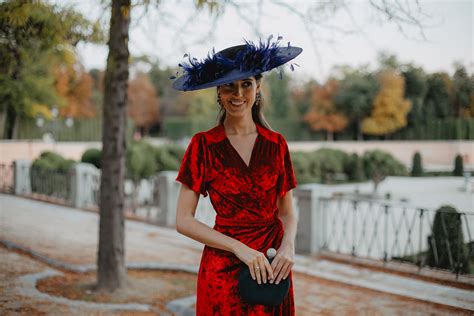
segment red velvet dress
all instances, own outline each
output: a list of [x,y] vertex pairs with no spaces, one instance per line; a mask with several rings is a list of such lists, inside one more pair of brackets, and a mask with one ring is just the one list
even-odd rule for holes
[[[176,180],[188,186],[192,190],[205,196],[209,194],[210,200],[217,214],[214,229],[240,241],[252,248],[265,253],[271,247],[278,249],[283,237],[283,225],[278,217],[277,198],[297,186],[286,141],[281,134],[269,130],[257,124],[258,135],[253,146],[250,162],[248,167],[227,138],[223,124],[220,124],[205,132],[201,132],[194,135],[184,155]],[[240,271],[249,268],[231,252],[210,247],[206,245],[203,251],[198,275],[197,288],[196,314],[205,316],[214,315],[294,315],[293,285],[290,272],[290,292],[279,306],[248,305],[241,300],[238,291],[237,282]]]

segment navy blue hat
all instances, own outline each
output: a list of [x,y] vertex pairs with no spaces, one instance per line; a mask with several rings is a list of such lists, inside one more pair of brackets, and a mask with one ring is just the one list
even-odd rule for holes
[[[204,60],[200,61],[185,54],[184,57],[188,57],[189,62],[178,64],[183,70],[183,75],[177,78],[178,74],[169,79],[176,79],[173,83],[173,88],[178,90],[189,91],[208,88],[225,84],[251,77],[280,66],[295,58],[302,52],[302,48],[290,46],[290,42],[284,47],[279,47],[279,42],[282,38],[280,35],[275,42],[271,42],[273,36],[270,36],[265,43],[261,41],[257,44],[245,40],[245,44],[231,47],[215,53],[214,49]],[[293,71],[296,64],[292,63],[289,68]],[[280,68],[280,78],[282,73]]]

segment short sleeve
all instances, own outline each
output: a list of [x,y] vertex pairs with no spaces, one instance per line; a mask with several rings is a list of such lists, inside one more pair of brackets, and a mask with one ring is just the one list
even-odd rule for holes
[[207,158],[206,143],[204,135],[198,133],[193,136],[186,150],[180,166],[176,180],[188,186],[192,190],[206,197],[208,195],[205,183],[206,165]]
[[277,193],[279,197],[283,197],[286,193],[297,186],[297,182],[292,165],[289,149],[287,144],[283,136],[280,136],[279,146],[280,154],[280,168],[277,189]]

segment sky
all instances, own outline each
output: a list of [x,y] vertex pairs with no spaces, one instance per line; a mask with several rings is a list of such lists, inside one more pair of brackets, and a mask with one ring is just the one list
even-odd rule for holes
[[[401,63],[411,63],[422,67],[428,72],[444,71],[453,74],[453,62],[460,62],[465,65],[470,73],[474,73],[473,48],[473,24],[474,0],[430,1],[419,1],[422,11],[418,12],[413,0],[399,0],[403,2],[410,3],[414,14],[419,17],[424,25],[422,35],[419,28],[407,25],[402,31],[394,24],[382,23],[367,1],[350,1],[347,10],[339,10],[335,15],[325,10],[322,15],[308,10],[308,5],[315,1],[285,1],[291,10],[295,10],[308,17],[318,17],[313,24],[309,22],[305,25],[299,17],[290,13],[287,9],[264,0],[260,10],[250,1],[239,1],[238,9],[228,4],[217,23],[212,23],[212,18],[207,11],[200,12],[191,23],[186,21],[195,13],[194,1],[162,0],[159,11],[152,7],[145,14],[141,8],[132,10],[132,21],[129,46],[132,55],[147,55],[162,65],[175,66],[182,61],[185,52],[201,60],[213,48],[218,51],[227,47],[243,43],[243,39],[258,41],[257,31],[265,39],[271,34],[276,38],[280,34],[284,46],[289,40],[292,46],[303,47],[303,53],[294,60],[299,66],[291,76],[302,81],[312,78],[321,82],[327,79],[334,66],[348,65],[358,67],[366,64],[373,68],[377,67],[377,57],[380,51],[396,55]],[[79,44],[78,51],[81,61],[87,69],[96,68],[105,69],[108,48],[104,45]],[[103,24],[108,23],[108,16],[94,0],[65,0],[90,18],[102,17]]]

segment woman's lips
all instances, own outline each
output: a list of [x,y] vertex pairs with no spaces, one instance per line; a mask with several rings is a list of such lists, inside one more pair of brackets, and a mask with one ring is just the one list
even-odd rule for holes
[[245,102],[246,101],[230,101],[231,105],[235,107],[239,107],[243,105]]

